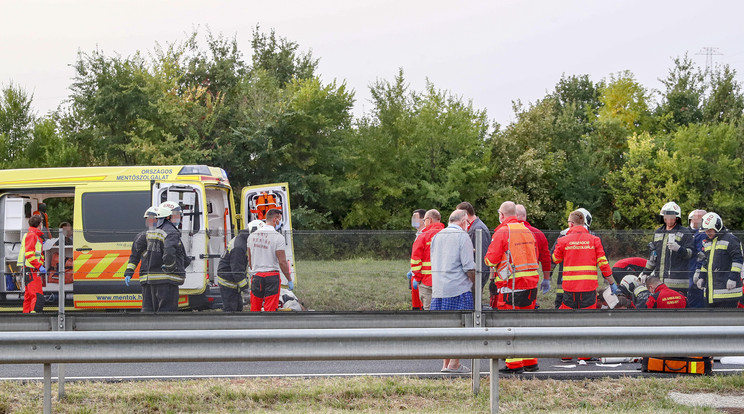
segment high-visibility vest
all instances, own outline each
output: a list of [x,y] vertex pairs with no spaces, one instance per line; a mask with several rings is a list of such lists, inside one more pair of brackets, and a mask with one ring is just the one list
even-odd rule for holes
[[275,196],[266,192],[262,192],[258,197],[255,204],[255,209],[251,209],[250,212],[256,214],[258,219],[263,220],[267,211],[271,209],[278,207]]
[[504,287],[516,290],[535,289],[539,281],[537,250],[536,241],[532,232],[523,224],[509,218],[496,229],[492,238],[492,242],[486,255],[486,264],[496,268],[497,277],[506,282]]

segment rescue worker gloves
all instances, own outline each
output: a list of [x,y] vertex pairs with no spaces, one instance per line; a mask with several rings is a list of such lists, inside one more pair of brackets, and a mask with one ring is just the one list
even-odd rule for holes
[[130,285],[131,275],[125,275],[124,282],[125,280],[125,285],[128,286]]
[[668,241],[667,246],[670,250],[675,252],[679,251],[680,247],[680,245],[675,241],[677,240],[673,238],[669,238]]
[[618,291],[618,288],[616,283],[612,283],[611,285],[610,283],[610,288],[613,295],[616,295]]
[[38,270],[39,270],[40,273],[47,273],[47,272],[46,268],[42,265],[43,266],[40,266]]
[[698,289],[703,290],[705,286],[705,278],[698,278],[697,282],[695,282],[698,288]]
[[701,270],[697,269],[694,274],[693,277],[693,284],[699,285],[698,284],[699,279],[700,281],[700,271]]
[[726,286],[727,290],[733,290],[735,287],[736,289],[737,282],[734,280],[729,279],[727,282]]
[[418,289],[419,282],[418,281],[414,279],[412,283],[412,288],[414,289]]
[[413,275],[413,272],[409,270],[409,271],[406,276],[407,276],[407,278],[409,281],[409,283]]
[[288,281],[288,289],[291,291],[295,290],[294,289],[294,285],[293,281],[289,280],[291,281]]
[[550,289],[551,285],[551,283],[549,279],[546,279],[542,281],[540,286],[542,294],[547,294]]

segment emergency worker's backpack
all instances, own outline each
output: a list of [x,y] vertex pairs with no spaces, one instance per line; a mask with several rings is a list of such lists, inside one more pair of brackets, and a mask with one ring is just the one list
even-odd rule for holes
[[683,374],[711,375],[712,370],[712,357],[644,357],[642,364],[642,372],[649,372],[679,373]]

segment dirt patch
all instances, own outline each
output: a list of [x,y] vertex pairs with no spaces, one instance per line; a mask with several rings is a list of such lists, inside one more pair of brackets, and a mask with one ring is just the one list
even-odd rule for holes
[[676,392],[670,392],[669,397],[676,403],[691,406],[719,408],[726,409],[725,412],[732,414],[744,414],[744,396],[740,395],[732,396],[728,396],[711,393],[696,393],[688,394]]

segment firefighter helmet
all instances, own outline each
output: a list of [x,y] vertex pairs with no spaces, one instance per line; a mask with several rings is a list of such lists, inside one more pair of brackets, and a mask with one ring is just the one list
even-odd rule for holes
[[591,225],[592,219],[591,213],[587,210],[584,208],[580,208],[576,210],[580,212],[581,212],[584,217],[584,223],[588,229]]
[[181,212],[181,206],[177,202],[171,201],[166,201],[160,204],[161,207],[165,207],[171,210],[171,212]]
[[703,230],[712,229],[718,232],[722,231],[723,227],[723,223],[721,218],[718,214],[711,212],[705,214],[702,218],[702,222],[701,226]]
[[659,214],[660,216],[669,215],[673,215],[676,217],[681,219],[681,208],[674,202],[667,202],[662,208]]
[[158,213],[158,207],[152,206],[153,207],[149,207],[144,214],[144,218],[146,218],[153,217],[153,218],[157,217]]
[[171,216],[173,212],[172,209],[165,205],[165,203],[162,203],[161,205],[157,207],[158,211],[158,212],[156,217],[159,219],[163,219]]

